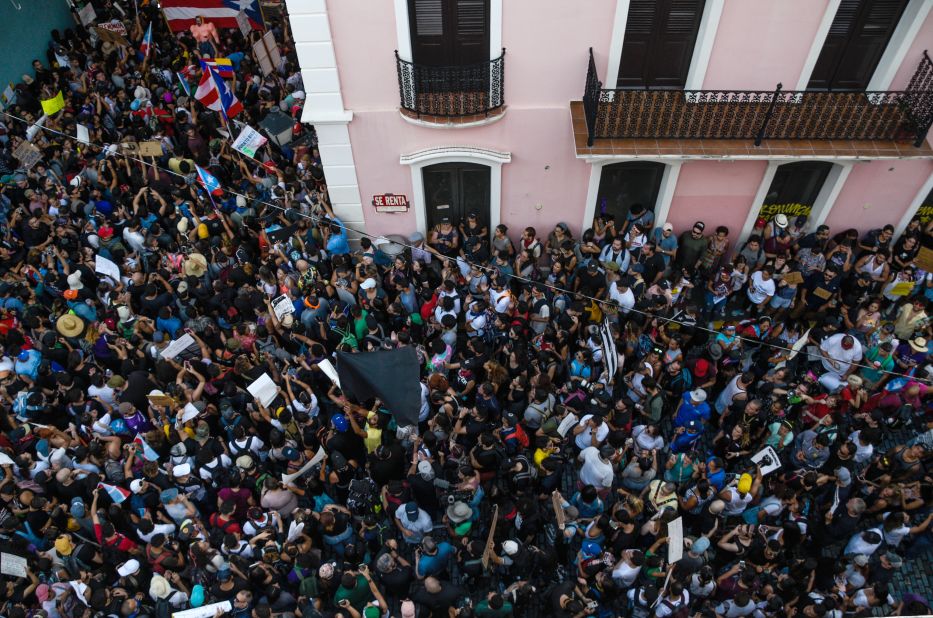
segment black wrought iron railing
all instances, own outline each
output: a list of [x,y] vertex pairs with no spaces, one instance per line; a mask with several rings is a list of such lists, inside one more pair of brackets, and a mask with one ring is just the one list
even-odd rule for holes
[[764,139],[800,140],[881,140],[912,141],[916,147],[922,145],[933,122],[933,63],[926,51],[906,90],[879,92],[850,92],[785,91],[780,84],[772,91],[652,90],[603,89],[597,75],[591,48],[583,102],[590,146],[599,138],[686,139],[751,139],[759,146]]
[[420,115],[447,117],[457,117],[488,114],[504,105],[504,64],[505,48],[499,57],[488,62],[461,66],[430,66],[417,64],[404,60],[395,52],[397,67],[401,108]]

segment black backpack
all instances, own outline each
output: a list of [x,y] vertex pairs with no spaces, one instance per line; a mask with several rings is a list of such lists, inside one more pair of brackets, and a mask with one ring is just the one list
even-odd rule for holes
[[174,611],[173,607],[170,601],[177,593],[177,591],[175,591],[165,599],[161,598],[156,601],[153,614],[154,618],[171,618]]
[[378,500],[378,489],[374,481],[368,477],[360,477],[350,481],[348,488],[347,508],[354,514],[360,516],[373,513]]

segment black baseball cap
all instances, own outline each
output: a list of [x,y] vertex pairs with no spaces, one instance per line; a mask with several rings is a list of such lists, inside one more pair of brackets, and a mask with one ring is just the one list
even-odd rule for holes
[[704,230],[705,228],[705,223],[702,221],[697,221],[693,226],[694,229]]

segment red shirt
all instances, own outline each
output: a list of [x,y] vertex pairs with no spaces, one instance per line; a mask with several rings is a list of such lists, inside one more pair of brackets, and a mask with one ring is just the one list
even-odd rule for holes
[[137,548],[137,544],[117,531],[114,536],[105,540],[102,534],[102,528],[100,524],[94,524],[94,534],[99,544],[115,548],[120,551],[128,552]]

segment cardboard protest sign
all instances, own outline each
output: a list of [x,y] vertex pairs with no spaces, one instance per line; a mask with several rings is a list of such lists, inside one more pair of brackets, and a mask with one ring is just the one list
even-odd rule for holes
[[161,141],[146,141],[138,144],[139,153],[141,156],[154,157],[161,157],[163,153]]
[[254,158],[257,151],[269,140],[251,127],[245,126],[243,130],[232,144],[233,148],[251,158]]

